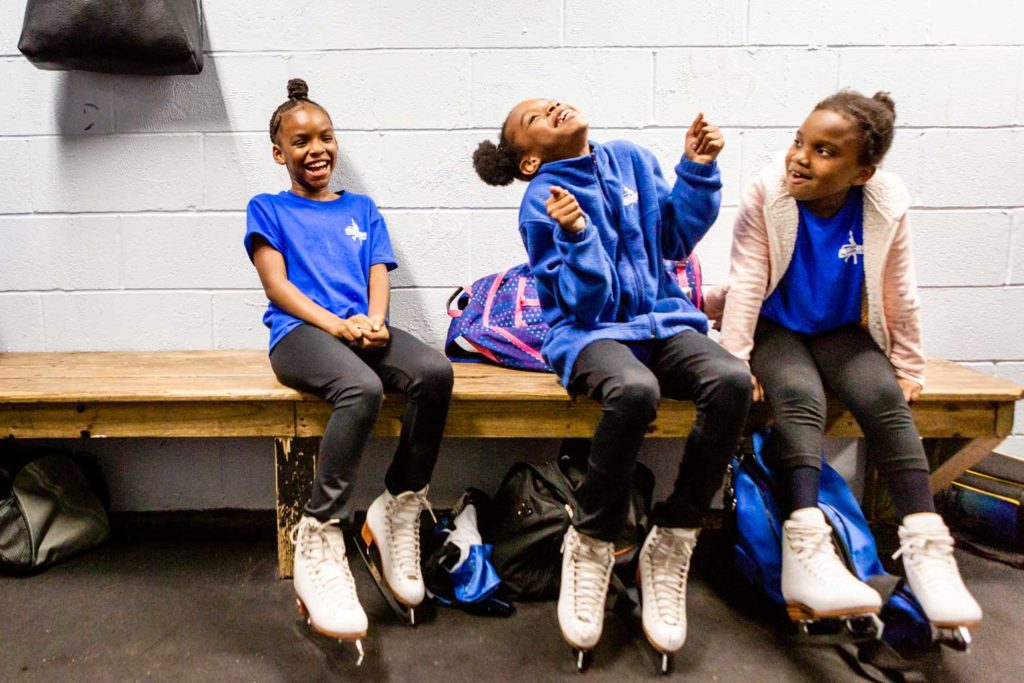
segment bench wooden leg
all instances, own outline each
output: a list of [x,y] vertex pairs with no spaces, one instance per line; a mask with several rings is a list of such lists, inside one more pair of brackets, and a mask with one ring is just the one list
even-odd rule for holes
[[291,529],[300,519],[304,505],[308,499],[311,485],[314,477],[315,465],[321,438],[307,437],[303,438],[275,438],[276,501],[277,535],[279,578],[288,578],[292,576],[293,564],[293,547],[289,536]]
[[937,493],[948,487],[965,470],[975,465],[983,459],[1005,439],[1001,438],[952,439],[938,440],[935,450],[929,458],[932,463],[932,472],[930,476],[930,480],[933,493]]

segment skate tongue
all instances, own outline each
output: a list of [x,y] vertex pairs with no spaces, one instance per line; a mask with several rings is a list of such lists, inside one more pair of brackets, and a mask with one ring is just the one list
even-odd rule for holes
[[790,516],[791,521],[818,526],[825,525],[825,520],[824,515],[820,509],[816,507],[799,508],[793,511]]

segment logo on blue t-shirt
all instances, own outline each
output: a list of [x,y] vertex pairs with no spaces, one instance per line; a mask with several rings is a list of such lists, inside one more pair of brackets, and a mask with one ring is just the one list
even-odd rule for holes
[[857,244],[852,230],[849,233],[849,241],[843,244],[838,253],[838,258],[847,263],[852,258],[854,264],[858,264],[858,256],[862,256],[864,252],[863,245]]
[[358,240],[362,244],[367,238],[367,233],[360,230],[360,228],[353,218],[350,221],[350,225],[345,230],[345,234],[351,237],[354,241]]

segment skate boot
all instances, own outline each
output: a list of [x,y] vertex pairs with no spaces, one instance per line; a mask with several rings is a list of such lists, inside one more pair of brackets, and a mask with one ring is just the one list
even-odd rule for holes
[[[366,520],[362,528],[362,539],[368,552],[375,546],[384,583],[398,604],[391,604],[411,625],[415,625],[415,608],[424,601],[425,589],[421,568],[419,524],[421,511],[425,508],[431,509],[426,497],[429,486],[419,491],[406,491],[395,496],[386,491],[373,501],[366,514]],[[369,563],[372,572],[374,567]],[[387,593],[382,591],[387,599]]]
[[919,513],[906,516],[899,529],[900,547],[892,558],[902,557],[908,582],[934,629],[937,641],[966,652],[971,642],[968,627],[978,624],[982,618],[981,608],[964,585],[953,554],[954,541],[940,516],[934,513]]
[[607,592],[614,561],[614,548],[612,543],[595,539],[579,533],[570,525],[564,537],[562,548],[562,570],[557,612],[560,627],[563,637],[574,650],[578,670],[582,672],[589,666],[591,652],[601,636]]
[[686,608],[686,588],[688,572],[692,555],[697,542],[698,529],[666,528],[653,526],[640,552],[638,569],[642,599],[642,621],[644,633],[654,649],[661,655],[661,674],[667,674],[670,666],[670,655],[680,649],[686,640],[687,631]]
[[823,619],[841,619],[851,636],[859,638],[876,638],[881,636],[882,625],[877,616],[881,609],[881,597],[876,591],[856,578],[839,558],[832,540],[832,530],[820,508],[814,507],[795,510],[783,525],[782,569],[781,586],[790,619],[800,624],[804,633],[809,634],[808,625]]
[[322,523],[311,517],[305,515],[291,533],[291,540],[295,547],[293,577],[297,608],[312,629],[324,635],[341,640],[354,640],[359,654],[358,666],[363,660],[362,638],[366,636],[368,623],[366,615],[358,599],[354,580],[347,561],[343,536],[336,519]]

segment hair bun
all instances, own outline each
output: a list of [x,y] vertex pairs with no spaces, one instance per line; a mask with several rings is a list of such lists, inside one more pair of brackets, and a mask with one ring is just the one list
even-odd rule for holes
[[895,104],[889,92],[879,91],[874,94],[872,98],[875,101],[881,104],[895,116]]
[[288,98],[291,100],[303,100],[308,99],[308,84],[302,79],[295,78],[297,79],[290,79],[287,84]]
[[473,165],[479,177],[486,183],[496,186],[503,186],[511,184],[515,178],[515,171],[519,160],[515,151],[493,143],[488,139],[479,144],[473,155]]

